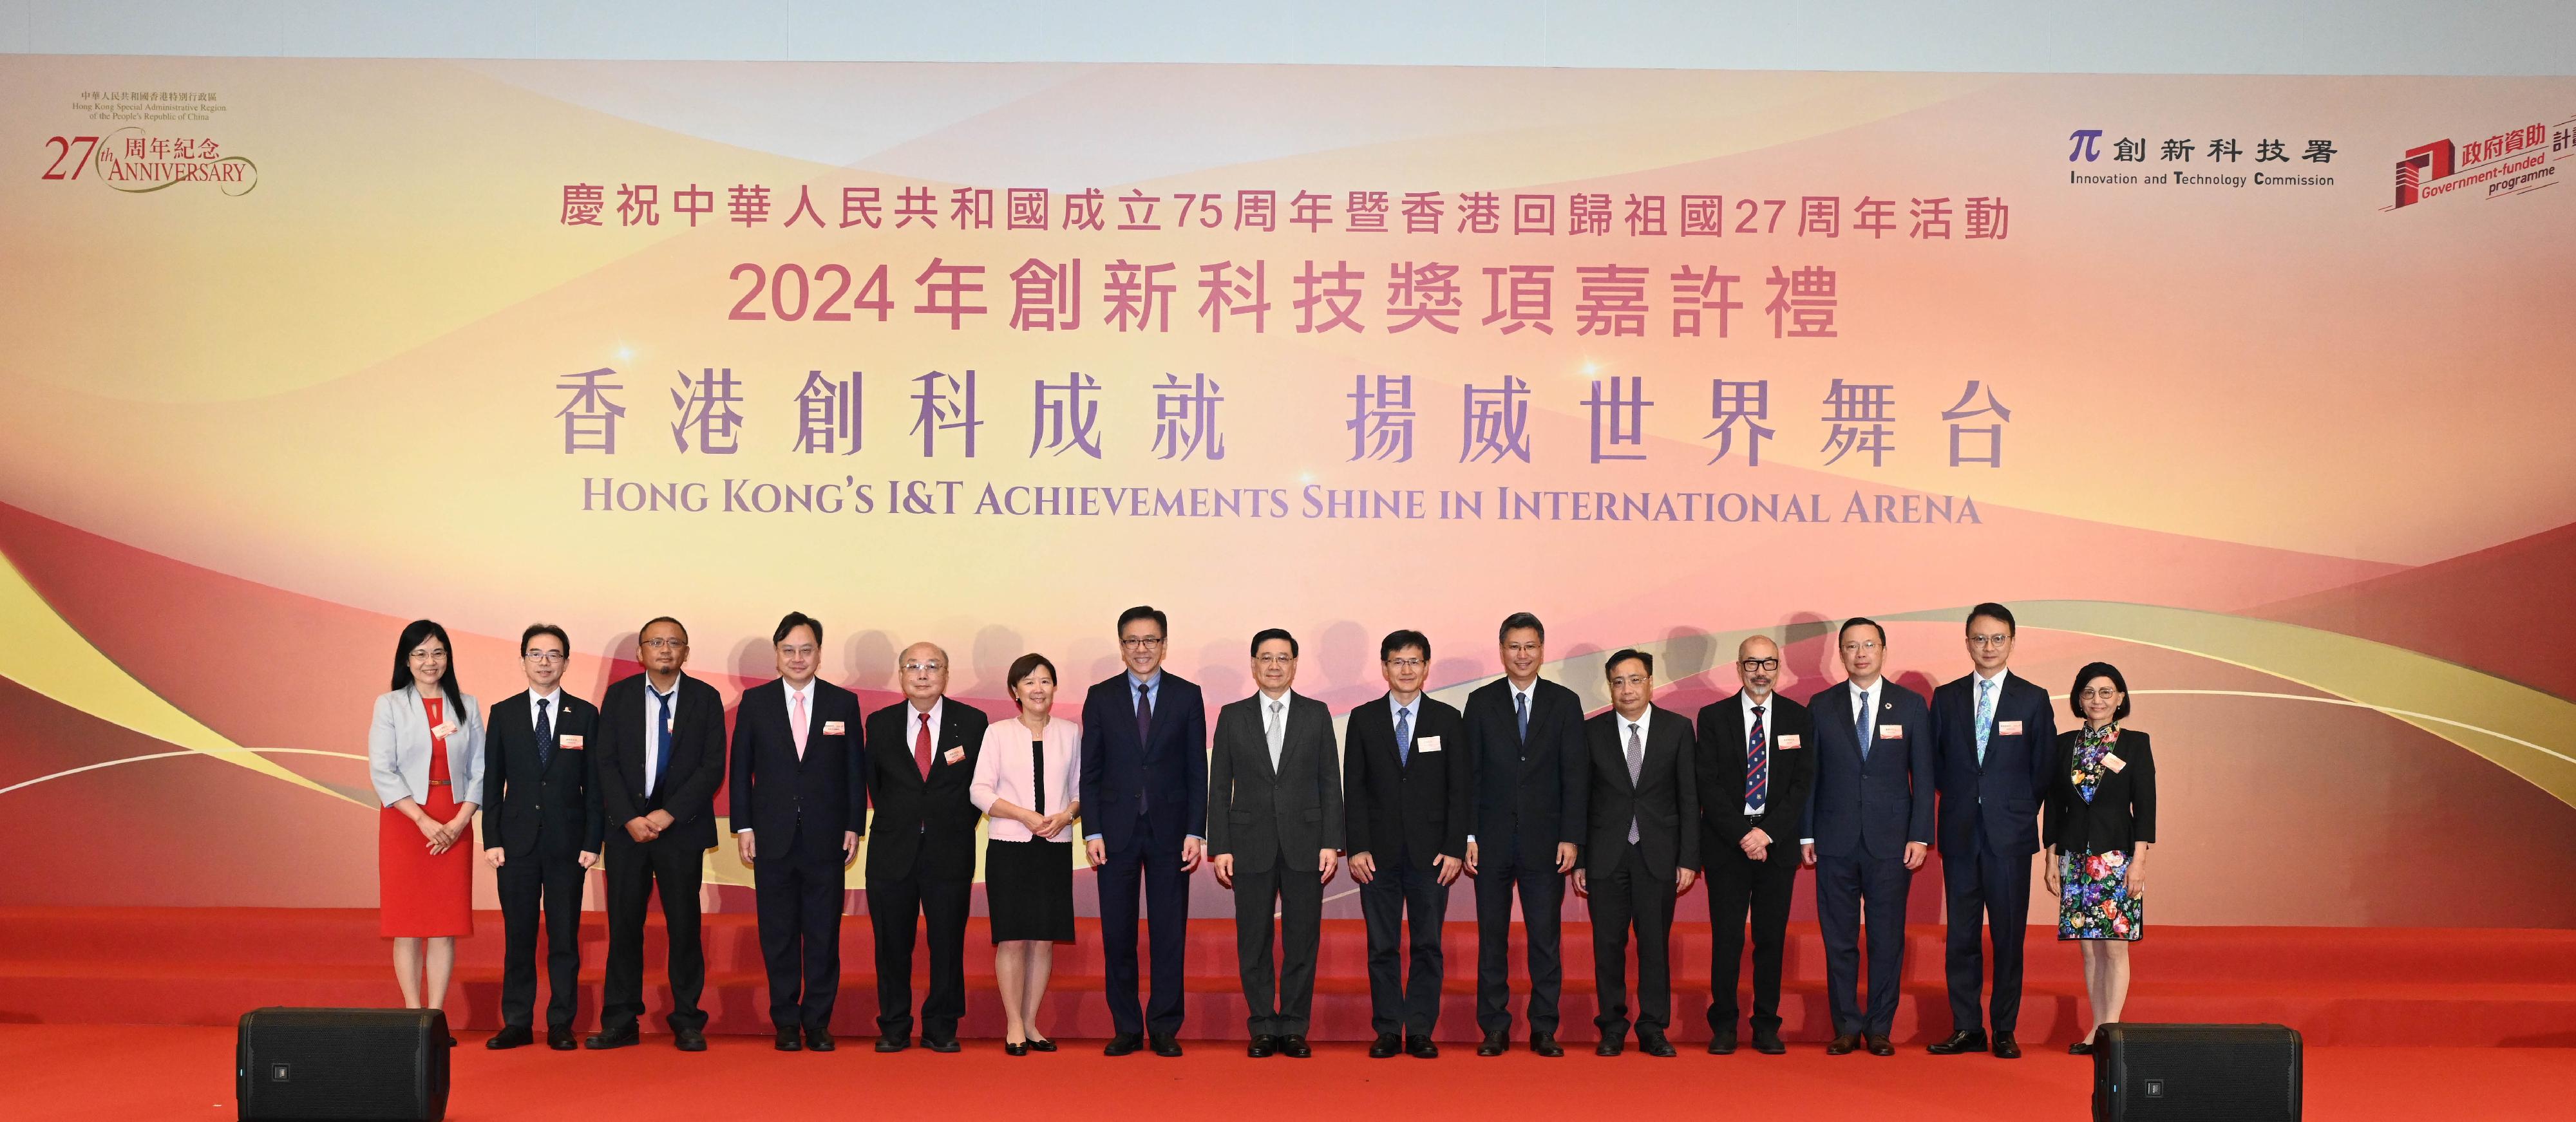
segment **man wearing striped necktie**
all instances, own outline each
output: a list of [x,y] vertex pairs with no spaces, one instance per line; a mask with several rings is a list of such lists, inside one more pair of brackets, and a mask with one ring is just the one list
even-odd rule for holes
[[1815,770],[1809,710],[1774,691],[1781,671],[1780,649],[1769,636],[1754,635],[1740,643],[1735,664],[1743,687],[1737,694],[1703,707],[1697,715],[1697,771],[1703,854],[1707,867],[1709,912],[1713,932],[1709,1054],[1730,1054],[1736,1049],[1739,978],[1749,913],[1753,959],[1752,1042],[1764,1055],[1784,1053],[1778,1013],[1787,922],[1801,853],[1795,832]]

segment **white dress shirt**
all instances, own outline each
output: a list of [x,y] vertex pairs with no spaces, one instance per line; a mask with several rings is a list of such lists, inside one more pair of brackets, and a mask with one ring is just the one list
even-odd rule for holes
[[[1777,747],[1772,738],[1772,715],[1777,706],[1777,697],[1776,693],[1757,703],[1748,691],[1743,691],[1740,695],[1746,734],[1745,747],[1749,749],[1751,733],[1757,722],[1761,728],[1764,753],[1763,761],[1767,769],[1770,760]],[[1749,815],[1755,812],[1749,800],[1745,805],[1745,813]],[[1764,711],[1757,716],[1753,711],[1758,704]]]
[[540,693],[532,687],[527,693],[531,700],[529,708],[532,734],[536,730],[538,718],[538,701],[546,702],[545,713],[550,728],[559,728],[562,714],[562,692],[560,688],[546,693]]
[[[659,731],[663,703],[656,695],[656,690],[648,675],[643,698],[644,730],[643,758],[646,791],[649,796],[657,791],[659,761]],[[670,694],[669,706],[675,734],[680,706],[681,683],[685,681],[685,673],[675,677]]]

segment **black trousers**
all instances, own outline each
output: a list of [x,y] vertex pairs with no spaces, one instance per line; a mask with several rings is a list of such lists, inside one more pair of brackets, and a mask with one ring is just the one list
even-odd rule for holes
[[971,882],[922,876],[917,869],[913,873],[879,882],[872,878],[866,890],[874,941],[880,1033],[888,1036],[909,1035],[913,1027],[911,980],[917,918],[926,930],[929,984],[919,1014],[924,1039],[953,1039],[965,1009],[964,938],[971,905]]
[[505,959],[501,990],[501,1012],[505,1026],[531,1029],[537,978],[536,955],[541,913],[547,949],[546,968],[550,994],[547,1016],[548,1029],[570,1029],[575,1016],[579,963],[578,937],[585,872],[574,853],[546,854],[543,841],[523,858],[508,861],[496,871],[496,887],[505,928]]
[[1707,1016],[1713,1033],[1733,1032],[1739,1015],[1738,988],[1749,916],[1753,962],[1751,1026],[1757,1032],[1778,1032],[1786,928],[1796,876],[1803,856],[1796,841],[1773,840],[1763,862],[1749,860],[1735,842],[1704,834],[1702,852],[1707,855],[1707,895],[1713,935],[1712,966],[1712,999]]
[[[1110,849],[1096,875],[1105,962],[1105,998],[1116,1033],[1177,1034],[1184,1020],[1184,968],[1190,880],[1180,865],[1184,836],[1157,837],[1149,818],[1140,814],[1125,849]],[[1137,923],[1141,891],[1149,929],[1152,977],[1149,1007],[1140,1007]]]
[[1523,862],[1516,844],[1505,841],[1480,848],[1480,869],[1474,886],[1478,920],[1477,1026],[1487,1035],[1508,1035],[1511,1025],[1508,951],[1512,934],[1512,904],[1516,890],[1523,915],[1531,988],[1525,1017],[1532,1032],[1555,1033],[1559,1022],[1558,1007],[1562,981],[1561,918],[1565,878],[1552,863]]
[[815,830],[800,824],[788,838],[772,838],[755,832],[755,894],[759,937],[769,988],[769,1012],[774,1028],[829,1029],[842,971],[837,947],[847,881],[839,831]]
[[[1253,1035],[1304,1035],[1308,1030],[1319,946],[1322,884],[1318,870],[1291,870],[1283,853],[1261,872],[1243,872],[1239,865],[1233,879],[1240,979],[1249,1010],[1248,1031]],[[1273,908],[1278,912],[1280,956],[1273,986]]]
[[1991,924],[1993,948],[1992,1029],[1998,1033],[2015,1033],[2020,1004],[2031,884],[2031,856],[1994,854],[1979,846],[1974,854],[1944,859],[1943,873],[1948,906],[1948,937],[1945,958],[1948,994],[1956,1032],[1982,1028],[1980,1000],[1984,960],[1980,928]]
[[606,846],[609,937],[602,1001],[602,1032],[611,1033],[635,1026],[643,1014],[643,952],[645,919],[648,905],[658,892],[668,934],[667,975],[674,1002],[666,1023],[673,1029],[703,1030],[708,1018],[698,1005],[705,978],[698,893],[702,882],[705,848],[672,839],[635,844],[619,828],[612,831]]
[[1373,878],[1359,890],[1366,931],[1373,1028],[1376,1033],[1404,1036],[1431,1036],[1439,1013],[1444,964],[1441,938],[1449,887],[1438,883],[1437,868],[1420,868],[1402,857],[1398,855],[1377,862]]
[[1635,845],[1622,845],[1622,852],[1606,875],[1588,875],[1598,1009],[1595,1020],[1604,1041],[1624,1040],[1631,1025],[1626,979],[1626,949],[1632,926],[1638,946],[1638,981],[1634,1025],[1640,1035],[1667,1032],[1670,1020],[1671,994],[1669,945],[1675,895],[1674,875],[1654,876]]
[[[1829,1006],[1837,1034],[1890,1034],[1899,997],[1904,953],[1904,918],[1911,873],[1897,857],[1880,858],[1859,854],[1836,857],[1819,854],[1817,869],[1817,907],[1826,955]],[[1865,1014],[1858,1003],[1856,989],[1864,913],[1868,932],[1869,1000]]]

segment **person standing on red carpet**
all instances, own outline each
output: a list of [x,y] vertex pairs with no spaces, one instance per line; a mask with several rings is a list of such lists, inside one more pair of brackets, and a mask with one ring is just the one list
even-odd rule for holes
[[2083,728],[2059,735],[2043,833],[2049,847],[2045,888],[2060,901],[2059,940],[2079,942],[2093,1020],[2083,1038],[2070,1045],[2071,1054],[2090,1054],[2092,1037],[2101,1025],[2120,1021],[2130,978],[2127,945],[2143,937],[2143,863],[2155,839],[2157,807],[2155,766],[2147,734],[2120,726],[2131,710],[2125,679],[2113,665],[2096,661],[2078,670],[2069,705],[2083,721]]
[[830,1052],[836,1047],[829,1029],[841,976],[839,942],[847,865],[856,853],[866,814],[862,715],[856,694],[818,678],[823,624],[800,612],[789,612],[773,630],[773,647],[780,678],[745,690],[737,710],[730,761],[729,814],[741,860],[754,869],[757,917],[776,1050]]
[[865,777],[875,825],[865,865],[866,898],[874,941],[880,1053],[908,1048],[914,1023],[911,982],[916,929],[926,935],[929,985],[920,1008],[921,1045],[939,1054],[961,1051],[955,1030],[965,1012],[964,939],[970,914],[980,810],[972,800],[971,786],[990,721],[973,705],[945,705],[950,663],[945,650],[922,641],[905,648],[898,657],[903,701],[877,710],[867,717]]
[[[2022,1055],[2015,1036],[2021,997],[2032,860],[2039,850],[2038,809],[2051,781],[2056,743],[2052,706],[2045,689],[2007,669],[2018,627],[2009,609],[1999,603],[1981,603],[1971,610],[1966,625],[1966,647],[1974,672],[1935,689],[1932,707],[1938,811],[1937,832],[1949,916],[1945,966],[1954,1033],[1926,1049],[1936,1055],[1990,1051],[1998,1058],[2013,1059]],[[1993,948],[1992,1037],[1987,1036],[1979,997],[1985,983],[1982,927],[1990,925]]]
[[1431,653],[1429,639],[1417,630],[1398,630],[1381,640],[1381,667],[1389,693],[1352,711],[1346,722],[1344,797],[1351,874],[1359,884],[1367,937],[1374,1040],[1369,1056],[1384,1059],[1401,1050],[1417,1058],[1435,1058],[1439,1052],[1432,1038],[1440,1008],[1444,968],[1442,933],[1450,886],[1463,871],[1472,779],[1463,715],[1453,707],[1423,694]]
[[486,1040],[486,1048],[500,1050],[531,1044],[541,913],[550,993],[547,1045],[558,1052],[576,1048],[572,1027],[578,994],[579,932],[584,881],[602,850],[605,821],[598,785],[589,779],[589,741],[598,726],[598,709],[559,687],[570,648],[564,630],[539,622],[522,632],[522,668],[530,688],[496,702],[487,719],[483,798],[485,859],[493,868],[505,927],[505,955],[501,994],[502,1029]]
[[1814,775],[1813,727],[1809,710],[1773,691],[1781,668],[1780,649],[1771,637],[1756,634],[1740,642],[1735,664],[1743,687],[1738,693],[1701,708],[1696,717],[1696,773],[1712,941],[1712,998],[1707,1015],[1712,1032],[1708,1053],[1731,1054],[1737,1046],[1738,990],[1748,922],[1753,950],[1752,1044],[1758,1053],[1784,1054],[1778,1015],[1788,919],[1801,853],[1794,836]]
[[[1218,883],[1234,891],[1240,980],[1248,1007],[1249,1057],[1260,1058],[1281,1052],[1297,1059],[1312,1055],[1306,1039],[1319,951],[1322,888],[1336,873],[1345,827],[1341,768],[1328,707],[1321,701],[1293,693],[1298,657],[1297,639],[1285,629],[1271,628],[1254,635],[1250,654],[1258,693],[1221,709],[1211,746],[1208,843]],[[1273,907],[1279,917],[1281,956],[1273,976]]]
[[[1670,1013],[1670,931],[1676,899],[1693,885],[1701,866],[1699,814],[1693,727],[1682,714],[1653,705],[1654,658],[1644,650],[1625,649],[1611,655],[1604,666],[1613,708],[1586,722],[1588,842],[1573,882],[1590,900],[1600,1040],[1595,1055],[1618,1056],[1633,1022],[1641,1051],[1663,1059],[1678,1054],[1667,1037]],[[1628,1005],[1625,958],[1632,928],[1637,945],[1638,979],[1636,1007]]]
[[[1828,1003],[1836,1034],[1825,1051],[1842,1056],[1865,1044],[1872,1056],[1894,1056],[1891,1034],[1903,975],[1905,910],[1912,875],[1925,861],[1934,829],[1933,747],[1929,708],[1920,695],[1884,678],[1886,639],[1883,627],[1865,617],[1852,617],[1836,633],[1846,679],[1814,695],[1808,703],[1816,735],[1816,775],[1801,836],[1804,860],[1816,868],[1817,911],[1826,955]],[[1857,991],[1865,913],[1868,951],[1868,1006],[1861,1007]]]
[[[1562,980],[1561,920],[1567,875],[1575,868],[1585,831],[1583,705],[1572,689],[1539,677],[1546,660],[1544,626],[1533,613],[1517,612],[1505,617],[1497,632],[1503,676],[1473,691],[1464,705],[1465,744],[1473,780],[1464,870],[1474,881],[1478,935],[1476,1019],[1482,1034],[1477,1056],[1499,1056],[1509,1049],[1511,1021],[1508,949],[1516,927],[1525,935],[1530,994],[1526,1009],[1530,1050],[1542,1058],[1564,1055],[1556,1036]],[[1513,906],[1516,893],[1523,919],[1514,924]]]
[[1017,719],[989,724],[970,788],[971,802],[989,815],[985,862],[990,934],[994,946],[996,980],[1005,1014],[1005,1055],[1057,1051],[1055,1043],[1035,1027],[1050,978],[1055,944],[1073,942],[1076,932],[1072,895],[1071,828],[1081,812],[1078,789],[1081,726],[1051,714],[1058,687],[1055,665],[1044,656],[1028,652],[1013,661],[1005,680],[1018,709]]
[[[1189,878],[1204,860],[1208,728],[1200,687],[1162,668],[1169,636],[1166,614],[1147,605],[1123,611],[1116,626],[1126,670],[1089,688],[1083,709],[1081,790],[1086,856],[1095,871],[1105,962],[1104,995],[1116,1033],[1103,1050],[1107,1056],[1130,1055],[1149,1038],[1157,1056],[1181,1056],[1177,1035],[1183,1021]],[[1150,1008],[1138,1005],[1137,919],[1140,887],[1148,920],[1153,975]]]
[[698,1005],[705,979],[699,896],[706,852],[717,844],[712,798],[725,777],[725,722],[722,699],[713,686],[682,673],[688,654],[687,630],[675,619],[658,616],[643,627],[637,641],[643,672],[611,684],[602,700],[598,740],[591,750],[605,817],[608,938],[600,1031],[584,1040],[586,1049],[607,1049],[637,1045],[644,1011],[643,958],[646,913],[657,892],[667,927],[667,974],[673,1005],[666,1019],[679,1051],[704,1052],[707,1015]]
[[453,968],[455,938],[471,935],[472,846],[469,837],[481,792],[483,723],[476,700],[458,688],[447,633],[439,623],[423,619],[406,625],[396,647],[390,690],[376,699],[368,740],[371,781],[383,807],[378,824],[382,935],[391,939],[394,971],[406,1008],[442,1008]]

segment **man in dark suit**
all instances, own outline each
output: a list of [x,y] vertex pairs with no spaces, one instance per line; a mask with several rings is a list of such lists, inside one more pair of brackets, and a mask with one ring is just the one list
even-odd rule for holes
[[731,758],[730,818],[742,860],[754,868],[758,930],[768,981],[776,1050],[833,1051],[835,1046],[829,1027],[840,979],[839,939],[847,863],[856,850],[865,817],[863,726],[856,694],[816,678],[823,630],[819,621],[792,611],[777,626],[772,637],[781,678],[745,690],[737,710]]
[[1465,704],[1466,747],[1473,777],[1465,869],[1474,878],[1479,940],[1476,1019],[1484,1036],[1476,1054],[1491,1057],[1508,1050],[1510,1031],[1508,960],[1515,890],[1523,913],[1531,987],[1527,1012],[1531,1051],[1546,1057],[1563,1056],[1555,1037],[1561,982],[1561,916],[1565,876],[1574,869],[1585,827],[1583,705],[1571,689],[1538,677],[1545,660],[1544,625],[1524,611],[1505,618],[1498,634],[1504,677],[1473,691]]
[[[1169,636],[1166,614],[1145,605],[1122,612],[1117,626],[1125,672],[1090,687],[1083,710],[1081,788],[1086,854],[1096,873],[1105,963],[1105,995],[1115,1030],[1103,1053],[1113,1056],[1131,1055],[1150,1034],[1152,1047],[1159,1056],[1179,1057],[1189,880],[1205,856],[1208,732],[1200,688],[1161,667]],[[1141,888],[1150,929],[1153,974],[1149,1009],[1139,1006],[1136,926]]]
[[[1353,710],[1346,720],[1344,774],[1350,869],[1359,886],[1367,937],[1374,1037],[1369,1056],[1386,1059],[1400,1050],[1421,1059],[1438,1056],[1432,1037],[1440,1006],[1443,972],[1442,929],[1449,887],[1463,869],[1472,775],[1464,749],[1464,719],[1457,709],[1423,695],[1430,659],[1430,641],[1418,631],[1398,630],[1381,641],[1381,668],[1390,692]],[[1409,974],[1405,971],[1409,925]]]
[[[1299,647],[1290,632],[1274,628],[1257,633],[1252,642],[1252,671],[1260,692],[1220,710],[1210,754],[1208,845],[1219,884],[1235,893],[1239,970],[1249,1012],[1249,1057],[1260,1058],[1281,1051],[1299,1059],[1312,1055],[1306,1039],[1319,946],[1322,887],[1335,873],[1344,832],[1341,774],[1329,709],[1321,701],[1292,693]],[[1272,913],[1276,906],[1281,930],[1281,962],[1274,982],[1272,967]]]
[[584,1040],[588,1049],[616,1048],[637,1043],[643,1010],[643,949],[645,912],[657,889],[667,928],[667,973],[674,1005],[667,1019],[680,1051],[704,1051],[706,1014],[697,1006],[705,978],[698,898],[705,854],[717,842],[712,800],[725,775],[725,721],[721,697],[712,686],[681,674],[689,651],[686,631],[675,619],[663,616],[647,623],[638,636],[643,673],[612,683],[603,699],[593,763],[605,814],[609,935],[600,1032]]
[[[1903,970],[1905,903],[1912,873],[1925,860],[1933,826],[1932,737],[1928,707],[1920,696],[1884,678],[1885,633],[1875,621],[1854,616],[1837,633],[1841,662],[1849,678],[1816,694],[1808,703],[1816,737],[1816,775],[1801,836],[1805,859],[1817,867],[1817,908],[1826,951],[1829,1005],[1836,1033],[1827,1054],[1844,1055],[1865,1042],[1872,1055],[1894,1055],[1890,1034]],[[1864,1015],[1855,994],[1864,908],[1867,922],[1869,961],[1869,1005]]]
[[[2052,780],[2055,738],[2052,709],[2046,689],[2007,670],[2017,626],[2008,607],[1985,602],[1972,609],[1966,625],[1966,644],[1974,672],[1936,689],[1933,701],[1939,846],[1948,907],[1948,934],[1945,962],[1954,1033],[1926,1049],[1936,1055],[1990,1051],[1999,1058],[2020,1058],[2015,1032],[2020,1004],[2033,855],[2040,849],[2036,815]],[[1990,921],[1993,934],[1993,1033],[1990,1044],[1980,1012],[1984,968],[1981,929]]]
[[942,648],[926,642],[907,647],[898,658],[904,701],[875,711],[866,720],[866,796],[874,806],[873,833],[866,857],[866,895],[874,939],[880,1031],[876,1052],[897,1052],[909,1046],[913,1023],[910,983],[917,916],[926,933],[930,982],[920,1012],[922,1046],[943,1054],[960,1051],[955,1028],[965,1012],[963,945],[970,909],[980,811],[971,800],[970,786],[989,720],[973,706],[944,704],[950,661]]
[[1737,694],[1703,707],[1697,715],[1696,775],[1700,786],[1699,807],[1712,933],[1711,1054],[1731,1054],[1737,1046],[1738,990],[1749,909],[1754,961],[1751,1024],[1755,1049],[1767,1055],[1784,1053],[1778,1016],[1786,929],[1796,873],[1804,857],[1794,837],[1813,777],[1813,734],[1807,709],[1773,692],[1781,666],[1779,647],[1769,636],[1754,635],[1740,643],[1735,664],[1743,687]]
[[1638,947],[1638,982],[1635,1027],[1641,1049],[1658,1058],[1677,1055],[1667,1036],[1671,1006],[1669,940],[1675,899],[1694,883],[1701,863],[1698,797],[1692,728],[1685,716],[1653,705],[1654,659],[1646,652],[1627,648],[1611,655],[1605,665],[1613,709],[1586,722],[1588,843],[1573,881],[1590,898],[1600,1039],[1596,1055],[1618,1056],[1631,1024],[1625,979],[1626,948],[1632,926]]
[[527,628],[522,637],[523,669],[530,688],[493,704],[486,721],[484,784],[485,858],[494,869],[505,928],[505,960],[501,1000],[503,1028],[486,1042],[487,1049],[506,1049],[531,1043],[540,907],[548,949],[548,1046],[556,1051],[572,1050],[579,963],[578,936],[583,882],[601,850],[605,822],[597,785],[588,781],[588,740],[598,724],[598,709],[558,688],[568,657],[569,641],[559,627],[540,623]]

